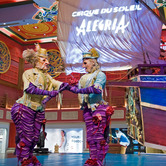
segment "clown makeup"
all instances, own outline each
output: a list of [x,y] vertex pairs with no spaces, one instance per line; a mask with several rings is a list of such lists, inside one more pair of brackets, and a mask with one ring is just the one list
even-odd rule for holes
[[91,73],[92,69],[94,65],[94,62],[90,59],[85,59],[84,58],[82,67],[86,69],[85,70],[87,73]]
[[47,58],[43,57],[39,57],[39,60],[36,64],[36,68],[44,70],[47,70],[48,67],[47,67],[49,63]]

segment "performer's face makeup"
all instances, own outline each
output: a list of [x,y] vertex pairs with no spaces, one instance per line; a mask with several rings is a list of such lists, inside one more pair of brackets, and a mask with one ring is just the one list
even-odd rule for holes
[[85,59],[84,58],[82,67],[86,69],[84,70],[89,73],[91,72],[93,65],[94,67],[94,62],[93,62],[89,59]]
[[48,66],[49,63],[47,58],[41,57],[39,57],[39,61],[37,62],[36,67],[43,70],[47,70]]

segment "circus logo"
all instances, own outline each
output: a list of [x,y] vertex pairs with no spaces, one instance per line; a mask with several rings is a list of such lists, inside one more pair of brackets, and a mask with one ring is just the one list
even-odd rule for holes
[[11,62],[11,58],[10,53],[8,48],[4,42],[0,41],[0,73],[4,73],[7,72],[10,66]]
[[[81,33],[84,35],[87,33],[91,32],[104,31],[115,31],[115,35],[116,34],[120,31],[124,34],[125,30],[129,25],[129,21],[126,21],[125,15],[123,13],[123,15],[118,18],[120,19],[115,18],[99,19],[100,18],[94,19],[83,19],[81,24],[79,28],[77,25],[76,29],[77,33],[76,34],[78,37]],[[114,13],[121,13],[125,11],[126,12],[131,12],[137,10],[142,10],[141,6],[139,5],[132,5],[128,6],[123,6],[111,8],[106,8],[90,10],[80,11],[75,11],[72,13],[72,17],[91,17],[99,15]]]

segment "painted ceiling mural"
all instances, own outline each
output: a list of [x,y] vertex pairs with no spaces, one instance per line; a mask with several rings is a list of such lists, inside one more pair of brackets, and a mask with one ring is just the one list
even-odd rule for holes
[[49,40],[50,37],[51,39],[57,36],[57,26],[56,22],[52,21],[52,22],[39,23],[26,25],[10,27],[11,28],[5,28],[14,35],[12,37],[15,39],[19,39],[20,43],[21,42],[27,41],[27,43],[36,41],[37,38],[39,40],[43,38],[48,38],[44,40]]
[[55,21],[57,20],[58,8],[58,2],[56,1],[48,8],[44,7],[40,7],[36,4],[35,3],[33,4],[38,10],[32,18],[32,19],[37,20],[39,20],[37,21],[41,23],[44,22]]
[[[0,4],[1,9],[0,11],[0,15],[4,17],[0,20],[0,31],[13,38],[13,39],[21,44],[31,44],[34,42],[38,42],[42,43],[47,42],[52,42],[53,38],[55,41],[57,38],[57,25],[58,5],[58,1],[52,0],[45,1],[45,0],[32,0],[10,1],[11,5],[10,10],[10,17],[8,16],[9,8],[8,8],[10,4],[7,5],[8,2],[6,0],[6,6],[4,0]],[[19,2],[19,5],[15,5],[18,4]]]

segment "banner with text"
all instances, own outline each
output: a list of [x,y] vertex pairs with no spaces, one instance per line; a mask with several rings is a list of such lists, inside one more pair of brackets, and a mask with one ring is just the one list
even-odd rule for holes
[[123,1],[125,0],[97,0],[93,1],[85,0],[62,0],[59,2],[58,25],[58,43],[60,48],[61,54],[64,60],[66,72],[69,74],[72,72],[85,72],[82,66],[82,52],[87,52],[90,48],[95,47],[100,54],[99,62],[103,71],[107,71],[124,70],[129,69],[138,64],[147,63],[164,63],[159,60],[160,50],[160,39],[162,27],[162,23],[154,13],[143,4],[141,2],[133,0]]

